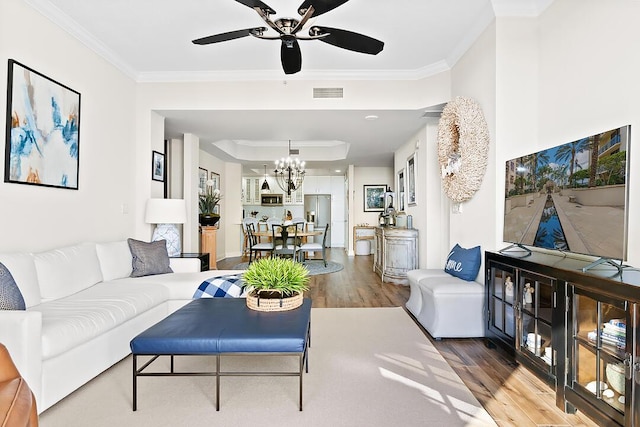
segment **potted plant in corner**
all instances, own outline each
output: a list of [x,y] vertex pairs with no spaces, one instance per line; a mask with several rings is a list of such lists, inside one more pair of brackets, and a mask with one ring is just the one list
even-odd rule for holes
[[246,303],[249,308],[260,311],[280,311],[289,310],[299,307],[303,301],[303,292],[308,289],[309,278],[307,269],[301,264],[290,259],[269,257],[254,261],[243,274],[243,280],[248,289]]
[[220,215],[215,212],[215,208],[221,199],[220,189],[213,189],[214,183],[213,179],[206,182],[206,188],[204,192],[199,195],[199,222],[201,226],[213,226],[219,221]]

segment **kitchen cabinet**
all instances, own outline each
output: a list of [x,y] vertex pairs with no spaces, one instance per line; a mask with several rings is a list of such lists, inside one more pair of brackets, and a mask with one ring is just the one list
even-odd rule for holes
[[291,192],[290,196],[284,191],[284,205],[304,205],[304,183],[296,190]]
[[557,406],[568,412],[582,411],[600,425],[613,426],[640,427],[640,289],[640,273],[634,269],[624,269],[620,274],[615,267],[604,264],[585,272],[581,271],[590,261],[559,255],[535,252],[524,258],[497,253],[485,252],[486,307],[486,339],[488,345],[501,345],[514,355],[514,359],[555,388]]
[[331,194],[331,178],[333,177],[327,176],[306,176],[304,182],[305,194]]
[[242,203],[246,205],[261,205],[261,182],[259,177],[242,177]]

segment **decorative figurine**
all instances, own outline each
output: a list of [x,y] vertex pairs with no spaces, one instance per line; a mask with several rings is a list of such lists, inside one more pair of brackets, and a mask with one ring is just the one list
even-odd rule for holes
[[523,291],[523,295],[524,303],[527,304],[532,304],[532,294],[534,293],[534,289],[531,285],[530,283],[526,283]]
[[513,296],[513,283],[510,276],[507,276],[506,280],[505,278],[505,292],[506,296],[511,297]]

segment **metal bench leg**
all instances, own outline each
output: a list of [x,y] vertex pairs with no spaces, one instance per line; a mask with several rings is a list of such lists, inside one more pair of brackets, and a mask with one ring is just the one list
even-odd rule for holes
[[305,357],[304,353],[300,355],[299,366],[299,410],[302,411],[303,409],[303,373]]
[[137,411],[137,356],[133,354],[133,411]]
[[216,356],[216,411],[219,411],[220,407],[220,356],[218,353]]

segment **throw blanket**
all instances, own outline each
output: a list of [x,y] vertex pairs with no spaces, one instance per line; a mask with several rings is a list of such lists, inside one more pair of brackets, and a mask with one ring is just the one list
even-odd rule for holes
[[208,279],[201,283],[197,290],[196,290],[192,298],[203,298],[220,297],[233,298],[242,296],[244,291],[245,285],[242,279],[242,274],[236,275],[228,275],[215,277]]

